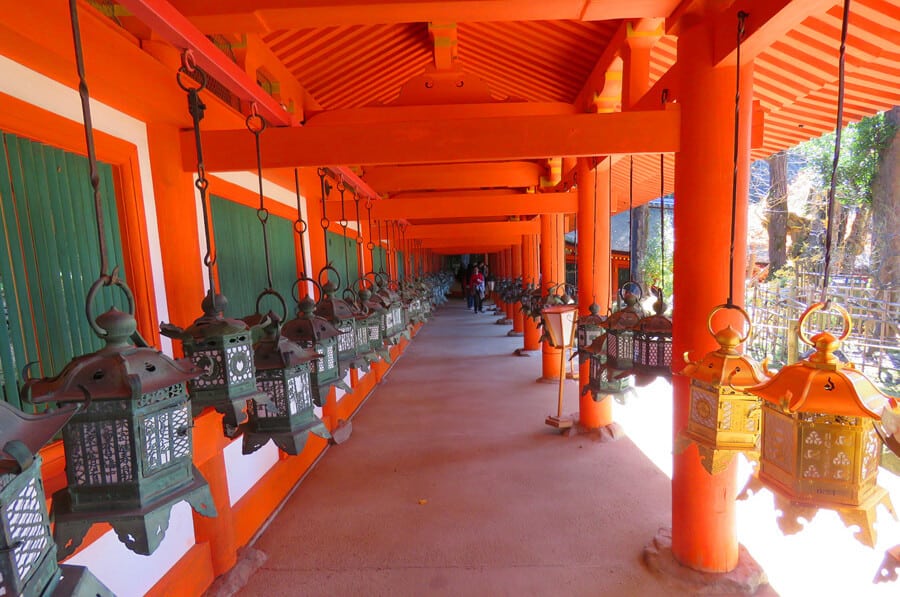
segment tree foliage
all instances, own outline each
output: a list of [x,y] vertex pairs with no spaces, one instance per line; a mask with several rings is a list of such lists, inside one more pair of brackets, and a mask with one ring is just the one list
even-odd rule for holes
[[[836,199],[846,206],[870,206],[872,202],[872,183],[878,171],[881,155],[891,141],[895,133],[894,126],[886,120],[884,114],[880,113],[844,128],[842,132],[840,157],[836,174]],[[798,149],[821,178],[820,182],[822,189],[828,189],[832,173],[835,133],[832,132],[799,145]]]

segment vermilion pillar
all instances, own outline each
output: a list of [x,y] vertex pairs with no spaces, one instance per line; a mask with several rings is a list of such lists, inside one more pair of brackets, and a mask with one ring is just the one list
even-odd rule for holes
[[[609,190],[610,158],[606,157],[594,170],[589,159],[580,158],[576,166],[578,201],[577,236],[578,241],[577,264],[577,278],[579,315],[583,317],[589,315],[589,306],[593,303],[606,306],[609,297],[610,263],[609,241],[610,229],[609,207],[610,203]],[[579,372],[580,389],[579,396],[579,425],[591,429],[603,427],[612,423],[612,406],[610,397],[595,397],[584,389],[589,381],[589,364],[586,358]]]
[[[522,278],[523,272],[522,251],[520,245],[512,245],[511,251],[512,279]],[[515,335],[522,335],[524,331],[524,318],[520,303],[510,305],[513,312],[513,329],[511,333]]]
[[[541,286],[544,296],[548,293],[550,287],[565,282],[564,241],[564,214],[541,214],[541,221],[540,262],[541,280]],[[559,349],[551,347],[545,340],[542,349],[542,378],[546,380],[558,380],[560,375],[560,360]]]
[[[505,249],[503,252],[505,256],[507,274],[510,279],[514,279],[515,277],[513,266],[512,249]],[[508,319],[509,323],[513,323],[515,312],[515,305],[512,303],[505,303],[504,307],[506,315],[506,319]]]
[[[523,266],[523,286],[526,290],[533,284],[537,286],[539,279],[539,244],[537,235],[522,235],[521,251]],[[540,333],[536,322],[530,317],[523,317],[523,348],[527,351],[537,351],[540,347]]]
[[[679,371],[684,365],[681,355],[688,350],[699,355],[718,348],[707,330],[707,317],[713,307],[724,302],[727,297],[733,162],[733,125],[736,68],[726,66],[715,68],[712,61],[713,33],[701,24],[684,30],[678,41],[681,123],[681,146],[676,158],[674,227],[675,231],[674,264],[674,295],[679,298],[674,313],[673,371]],[[738,564],[738,548],[735,527],[735,500],[737,488],[737,459],[719,475],[710,475],[701,466],[696,448],[692,446],[674,456],[674,472],[672,484],[673,554],[683,565],[703,571],[728,572]],[[736,302],[743,303],[746,244],[746,224],[752,91],[752,69],[745,65],[741,69],[741,89],[738,196],[734,270],[735,274],[734,297]],[[673,379],[674,401],[674,432],[677,436],[686,427],[689,413],[689,379],[677,374]]]

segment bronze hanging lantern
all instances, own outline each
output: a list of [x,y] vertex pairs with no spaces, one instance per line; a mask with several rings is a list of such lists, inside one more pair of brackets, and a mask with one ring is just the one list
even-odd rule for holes
[[[671,377],[672,353],[672,320],[664,315],[666,305],[660,296],[654,304],[655,314],[641,319],[637,324],[633,332],[634,354],[634,367],[636,377],[647,378],[650,382],[660,376]],[[637,385],[646,385],[639,380]]]
[[[215,517],[215,507],[207,484],[192,462],[193,449],[191,408],[186,383],[200,375],[187,360],[174,360],[148,346],[136,331],[133,295],[116,268],[109,270],[90,108],[75,1],[70,1],[73,34],[99,248],[100,274],[87,293],[85,311],[90,326],[106,346],[96,352],[73,359],[56,378],[27,379],[21,391],[25,400],[43,404],[81,403],[85,406],[66,424],[63,433],[68,487],[55,492],[51,514],[59,557],[68,557],[80,544],[89,528],[97,522],[108,522],[128,549],[143,555],[152,554],[164,537],[172,505],[187,500],[197,513]],[[101,287],[119,287],[128,301],[128,314],[113,308],[94,318],[93,300]]]
[[271,403],[253,403],[243,439],[243,454],[253,453],[271,440],[283,451],[292,456],[302,452],[310,432],[327,440],[332,436],[314,412],[313,391],[313,368],[316,360],[323,356],[310,349],[301,347],[281,334],[281,319],[271,311],[268,316],[270,323],[264,326],[262,337],[254,346],[258,388],[271,397]]
[[285,324],[282,330],[283,335],[298,344],[303,348],[312,350],[320,355],[315,362],[314,375],[315,379],[313,401],[318,406],[324,406],[329,391],[332,386],[338,387],[349,394],[353,390],[343,381],[338,354],[338,339],[341,332],[326,319],[315,315],[316,302],[308,296],[298,302],[298,316]]
[[[96,318],[95,326],[107,345],[95,353],[78,357],[69,363],[57,377],[27,380],[23,390],[26,399],[37,404],[84,403],[85,407],[73,417],[63,430],[68,486],[53,495],[54,536],[61,556],[72,555],[93,523],[108,522],[128,549],[143,555],[150,555],[164,538],[172,505],[187,500],[194,510],[206,516],[215,516],[215,507],[207,484],[192,462],[192,419],[186,383],[199,375],[187,359],[176,361],[142,343],[136,347],[130,340],[136,333],[136,323],[132,314],[112,309]],[[88,306],[99,285],[106,282],[102,279],[95,282],[88,297]]]
[[602,325],[607,318],[599,315],[600,306],[593,302],[589,307],[589,315],[579,318],[577,329],[577,344],[579,352],[579,358],[581,363],[588,356],[587,352],[581,352],[587,350],[605,331]]
[[113,596],[112,592],[100,583],[86,567],[57,564],[57,549],[52,539],[41,471],[42,460],[38,452],[60,429],[79,408],[72,405],[45,414],[33,415],[24,413],[5,402],[0,402],[0,595],[56,595]]
[[612,313],[602,324],[605,330],[607,362],[622,372],[631,370],[634,366],[634,335],[639,323],[644,317],[644,312],[640,305],[640,288],[632,282],[630,287],[637,288],[638,294],[631,293],[627,285],[619,292],[625,307]]
[[[369,361],[364,357],[368,350],[367,336],[363,344],[358,343],[357,320],[353,310],[345,301],[335,296],[338,287],[329,278],[322,287],[323,296],[316,306],[315,315],[319,316],[332,323],[336,329],[340,332],[337,340],[339,362],[341,366],[341,377],[351,367],[365,371],[369,370]],[[325,267],[336,276],[340,275],[330,266]],[[361,352],[359,346],[364,346]]]
[[[740,307],[723,304],[713,309],[708,319],[708,329],[720,347],[694,362],[684,355],[688,365],[681,373],[691,378],[691,389],[688,425],[683,436],[676,441],[676,450],[682,451],[689,442],[697,445],[704,468],[712,475],[724,471],[737,453],[742,452],[754,459],[758,458],[760,430],[761,400],[746,388],[759,384],[765,377],[759,365],[751,358],[738,352],[738,348],[748,340],[752,332],[749,316]],[[748,323],[748,332],[743,336],[729,325],[713,334],[712,318],[720,309],[732,308],[740,312]]]
[[763,423],[758,481],[775,493],[777,506],[784,512],[779,524],[784,532],[796,532],[801,528],[796,518],[811,519],[819,508],[834,508],[847,526],[858,525],[857,539],[874,547],[876,507],[883,504],[893,513],[889,494],[876,484],[881,455],[881,444],[873,423],[890,404],[889,397],[878,390],[871,381],[850,363],[842,362],[835,354],[852,328],[850,315],[836,303],[829,306],[840,313],[844,323],[843,333],[838,338],[825,330],[809,338],[803,330],[803,324],[811,314],[825,308],[825,303],[814,303],[800,317],[798,328],[801,340],[815,349],[811,355],[797,363],[783,367],[778,373],[747,390],[763,399],[762,415]]
[[[208,406],[223,414],[223,434],[232,439],[239,433],[239,426],[247,420],[245,409],[248,400],[265,399],[257,390],[252,354],[253,332],[244,321],[223,317],[228,302],[224,296],[215,292],[216,285],[213,270],[216,260],[211,244],[212,222],[209,216],[208,183],[205,170],[200,132],[200,123],[206,107],[198,95],[206,86],[207,75],[195,66],[186,51],[177,79],[179,86],[187,93],[189,110],[193,121],[193,129],[198,160],[196,185],[201,201],[206,247],[204,261],[207,271],[209,290],[201,305],[204,314],[186,329],[166,323],[160,325],[162,335],[181,341],[184,353],[202,374],[187,383],[191,395],[193,416],[197,416]],[[186,75],[199,79],[199,85],[186,84]]]
[[376,354],[388,363],[392,363],[386,333],[386,317],[388,312],[372,294],[368,288],[362,288],[359,292],[359,300],[360,310],[364,317],[364,326],[367,331],[368,345],[370,351]]
[[223,432],[226,437],[233,438],[239,433],[239,426],[247,420],[245,410],[248,400],[266,400],[266,396],[258,391],[254,372],[252,348],[254,332],[259,328],[257,324],[252,330],[245,321],[224,317],[223,312],[227,305],[225,296],[209,292],[201,304],[205,314],[186,329],[169,324],[162,324],[160,328],[163,335],[181,340],[185,354],[200,372],[199,376],[189,381],[188,385],[192,400],[193,417],[207,407],[211,407],[223,415]]
[[314,362],[323,356],[310,348],[303,348],[283,335],[281,329],[284,317],[271,312],[262,317],[260,306],[263,299],[268,296],[275,298],[282,308],[282,314],[286,315],[287,308],[283,297],[273,286],[267,228],[269,213],[264,202],[260,137],[266,126],[265,119],[254,111],[246,118],[246,126],[255,139],[259,188],[259,205],[257,213],[262,229],[267,284],[256,300],[256,314],[247,317],[244,321],[258,322],[264,332],[253,347],[258,391],[268,399],[248,402],[249,420],[246,424],[242,446],[244,455],[255,452],[271,439],[281,450],[291,455],[296,455],[303,451],[309,432],[330,439],[329,432],[315,414],[313,401],[314,391],[313,372]]

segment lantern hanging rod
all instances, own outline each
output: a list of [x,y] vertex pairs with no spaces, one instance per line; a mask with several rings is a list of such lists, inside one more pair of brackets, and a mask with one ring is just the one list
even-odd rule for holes
[[[119,0],[120,4],[162,38],[180,50],[191,50],[197,65],[241,100],[257,105],[257,111],[272,126],[299,126],[298,118],[286,111],[278,101],[263,90],[252,77],[231,60],[167,0]],[[362,194],[377,199],[378,195],[371,187],[345,166],[331,166],[331,170],[341,175]]]
[[825,252],[823,270],[822,302],[828,305],[827,292],[831,267],[832,245],[832,238],[837,171],[841,150],[841,137],[843,121],[845,78],[845,59],[850,7],[850,0],[844,0],[843,8],[842,23],[839,52],[839,71],[835,139],[835,145],[831,170],[827,206],[825,242]]
[[733,306],[734,272],[734,252],[735,248],[737,197],[740,117],[740,85],[741,63],[741,44],[745,29],[745,21],[749,14],[739,10],[737,14],[738,21],[736,35],[736,68],[734,114],[733,160],[731,209],[730,236],[729,261],[729,277],[728,294],[726,304],[729,308]]

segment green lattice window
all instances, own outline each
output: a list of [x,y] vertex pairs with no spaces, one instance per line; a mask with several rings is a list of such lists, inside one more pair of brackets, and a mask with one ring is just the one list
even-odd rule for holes
[[[57,375],[73,357],[98,350],[103,344],[91,330],[84,313],[86,294],[99,273],[99,251],[95,234],[96,224],[87,161],[84,157],[10,134],[0,132],[0,223],[4,251],[0,257],[0,314],[0,376],[3,399],[19,407],[18,389],[22,382],[22,369],[29,362],[39,362],[32,375]],[[99,170],[106,241],[110,266],[123,265],[123,259],[112,167],[100,162]],[[125,310],[127,306],[122,293],[111,289],[101,289],[94,306],[98,313],[112,306]]]

